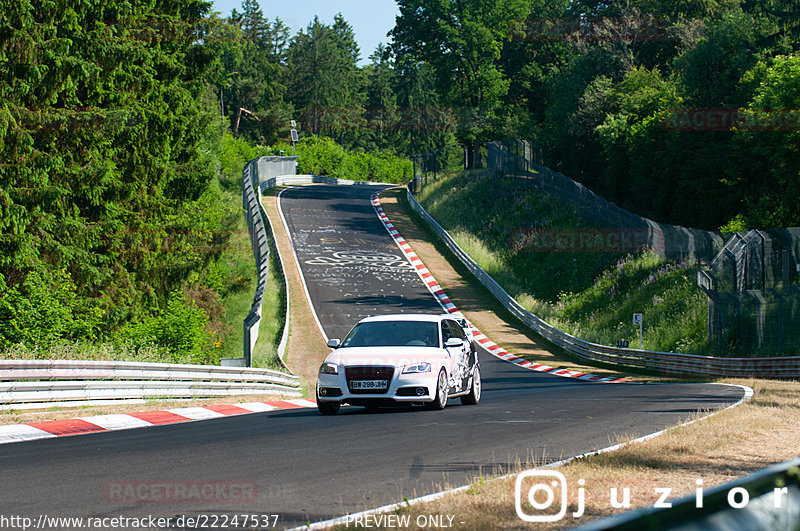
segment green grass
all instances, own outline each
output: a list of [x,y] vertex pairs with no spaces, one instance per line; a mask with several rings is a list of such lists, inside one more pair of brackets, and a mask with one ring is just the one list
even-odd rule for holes
[[[129,342],[92,344],[84,342],[63,342],[44,347],[37,345],[15,345],[0,352],[0,359],[13,360],[30,360],[39,359],[72,360],[119,361],[144,362],[173,362],[172,356],[165,348],[154,345],[136,346]],[[176,363],[189,363],[188,356],[184,359],[179,359]]]
[[273,250],[270,254],[270,262],[267,287],[262,308],[262,319],[257,343],[251,355],[253,367],[258,367],[279,370],[285,370],[278,356],[277,348],[280,342],[285,322],[286,293],[283,279],[278,269],[279,265],[276,254]]
[[430,214],[446,228],[463,249],[513,297],[528,310],[565,331],[586,340],[613,346],[622,338],[638,349],[638,328],[632,324],[632,313],[642,313],[644,317],[643,346],[647,350],[672,351],[696,354],[716,354],[706,335],[706,297],[696,284],[697,265],[690,262],[669,262],[645,249],[635,252],[564,250],[535,246],[547,235],[571,233],[586,228],[574,206],[556,203],[521,179],[480,177],[473,174],[460,174],[437,180],[420,193],[418,199]]
[[[243,354],[243,322],[251,308],[256,288],[256,268],[246,222],[240,206],[241,182],[241,172],[245,161],[239,159],[241,166],[237,169],[233,162],[231,168],[223,168],[224,187],[230,191],[225,193],[234,215],[227,220],[228,244],[214,266],[209,268],[211,278],[206,279],[207,283],[216,284],[215,290],[221,293],[224,310],[220,318],[218,350],[220,358],[241,358]],[[275,253],[271,251],[268,281],[262,308],[262,319],[255,349],[251,354],[251,366],[256,367],[278,369],[284,368],[276,355],[285,320],[285,292],[283,279],[278,269],[279,265]]]

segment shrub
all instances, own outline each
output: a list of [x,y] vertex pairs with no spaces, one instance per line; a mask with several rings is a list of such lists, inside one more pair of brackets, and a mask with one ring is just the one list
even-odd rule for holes
[[360,153],[348,152],[331,139],[326,137],[305,137],[297,144],[298,164],[298,173],[302,174],[307,173],[351,180],[384,182],[401,184],[407,182],[412,178],[413,166],[410,160],[398,157],[389,153]]
[[32,345],[49,346],[62,338],[77,339],[96,339],[102,316],[102,312],[96,302],[77,295],[75,285],[68,271],[64,269],[44,269],[30,272],[20,287],[7,287],[4,277],[0,274],[0,346],[5,347],[21,343]]
[[176,290],[171,293],[166,306],[155,315],[135,324],[129,325],[123,330],[123,337],[138,345],[154,344],[168,349],[174,362],[188,358],[192,363],[201,364],[214,364],[219,361],[211,352],[209,341],[210,336],[206,329],[210,321],[206,312],[180,290]]

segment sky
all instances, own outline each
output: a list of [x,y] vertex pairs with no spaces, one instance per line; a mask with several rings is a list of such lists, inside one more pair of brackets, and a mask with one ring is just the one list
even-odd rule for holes
[[[360,66],[369,64],[369,57],[380,42],[387,43],[391,40],[386,35],[394,26],[399,10],[395,0],[258,0],[265,17],[272,20],[277,16],[289,26],[293,36],[301,29],[305,29],[317,14],[324,24],[332,24],[335,15],[341,12],[345,19],[353,28],[361,53]],[[241,12],[242,0],[213,0],[214,6],[212,10],[220,12],[223,16],[229,16],[232,10],[236,9]]]

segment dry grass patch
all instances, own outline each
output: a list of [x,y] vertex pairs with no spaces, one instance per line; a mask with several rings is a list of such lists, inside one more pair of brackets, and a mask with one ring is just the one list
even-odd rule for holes
[[[583,458],[554,469],[565,475],[568,486],[568,510],[566,518],[553,524],[525,524],[516,515],[514,496],[516,476],[492,480],[480,477],[465,491],[449,495],[429,503],[417,504],[397,510],[398,514],[411,516],[412,523],[419,516],[440,514],[453,515],[456,529],[555,529],[572,527],[596,518],[623,512],[627,509],[612,509],[610,502],[611,489],[617,488],[618,501],[622,501],[625,487],[629,489],[631,509],[651,506],[661,497],[655,488],[669,488],[673,499],[695,494],[698,479],[703,481],[702,487],[705,491],[770,465],[797,457],[800,438],[800,382],[781,382],[761,380],[731,380],[725,382],[750,386],[756,391],[754,397],[748,402],[690,424],[672,428],[656,438],[631,444],[615,451]],[[585,514],[576,520],[571,514],[578,509],[579,479],[584,479]],[[537,465],[535,460],[520,471]],[[527,486],[537,483],[532,479]]]
[[303,384],[304,396],[314,397],[318,369],[324,359],[332,350],[325,345],[325,340],[317,324],[304,290],[297,262],[293,253],[289,236],[285,229],[278,207],[278,194],[282,188],[273,188],[264,192],[263,205],[275,233],[276,242],[282,259],[289,286],[288,296],[290,332],[287,347],[286,363],[293,373],[301,377]]

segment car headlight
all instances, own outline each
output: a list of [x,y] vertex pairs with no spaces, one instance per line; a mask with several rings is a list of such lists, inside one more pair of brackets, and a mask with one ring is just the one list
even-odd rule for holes
[[319,374],[327,374],[338,375],[338,369],[336,365],[331,363],[323,363],[320,367]]
[[403,371],[403,374],[422,373],[431,372],[431,364],[427,362],[422,362],[407,366]]

